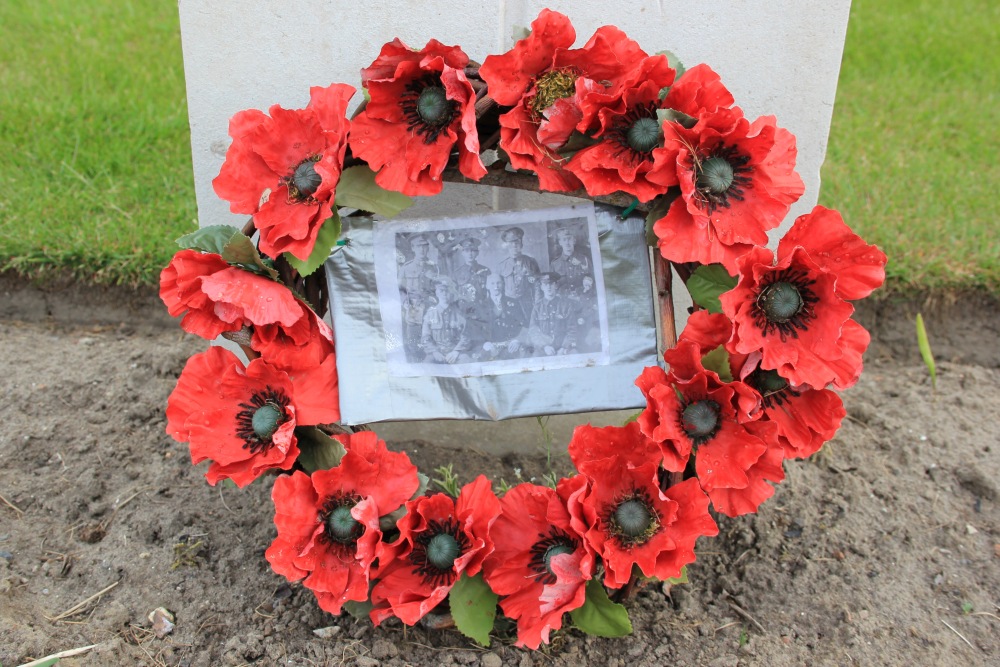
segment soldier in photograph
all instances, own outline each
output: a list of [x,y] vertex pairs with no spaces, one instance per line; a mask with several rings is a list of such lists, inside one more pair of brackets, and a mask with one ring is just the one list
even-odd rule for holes
[[518,302],[521,306],[527,320],[530,316],[536,296],[536,284],[540,271],[537,261],[530,256],[523,253],[523,242],[524,232],[522,228],[516,226],[505,229],[501,234],[501,239],[505,244],[508,250],[508,257],[501,261],[498,271],[504,280],[504,286],[506,295]]
[[504,281],[499,274],[490,274],[486,280],[486,296],[479,311],[484,333],[484,340],[481,346],[483,351],[481,357],[489,360],[519,358],[522,349],[521,338],[526,330],[527,322],[520,304],[504,293]]
[[562,295],[569,297],[574,296],[580,292],[584,276],[593,276],[591,259],[587,253],[577,248],[577,237],[575,231],[570,226],[563,226],[556,230],[555,235],[559,248],[559,254],[551,263],[552,270],[561,276],[560,286]]
[[469,301],[477,302],[483,298],[486,292],[486,277],[491,273],[489,268],[481,264],[477,260],[479,254],[480,240],[472,236],[466,236],[458,243],[460,258],[460,263],[454,270],[452,274],[460,298]]
[[401,289],[400,294],[402,313],[403,343],[407,361],[411,363],[421,362],[425,356],[421,346],[424,314],[427,306],[427,298],[424,293],[417,291],[411,294]]
[[558,293],[561,276],[555,272],[547,272],[540,275],[541,298],[534,304],[529,325],[529,338],[534,348],[535,356],[563,354],[571,354],[576,352],[578,323],[578,309],[575,301],[563,296]]
[[453,364],[471,361],[469,353],[471,342],[466,332],[467,319],[456,296],[453,280],[446,277],[439,277],[433,281],[436,303],[425,311],[423,319],[421,345],[428,361]]
[[599,304],[596,291],[594,277],[587,275],[582,278],[580,291],[574,296],[577,303],[577,347],[579,352],[595,352],[601,350]]
[[439,274],[438,265],[429,258],[430,244],[426,236],[418,233],[409,237],[408,241],[414,257],[403,264],[399,269],[400,286],[409,296],[419,292],[427,297],[433,294],[433,281]]

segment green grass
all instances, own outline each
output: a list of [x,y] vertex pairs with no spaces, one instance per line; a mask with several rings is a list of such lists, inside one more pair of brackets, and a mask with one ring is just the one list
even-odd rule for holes
[[91,281],[137,284],[153,282],[176,248],[171,240],[191,230],[196,216],[176,0],[4,0],[0,5],[0,157],[0,269],[15,269],[27,274],[66,273]]
[[877,243],[889,256],[888,274],[890,286],[899,289],[980,287],[1000,292],[1000,140],[1000,5],[993,0],[957,0],[948,3],[906,0],[854,0],[851,15],[820,200],[822,204],[839,209],[848,223],[869,242]]
[[[195,210],[176,0],[6,0],[0,4],[0,228],[0,270],[12,268],[29,275],[67,272],[91,282],[152,283],[175,249],[171,240],[193,229]],[[991,0],[958,0],[948,3],[907,0],[854,0],[821,195],[822,204],[839,209],[859,234],[888,252],[890,285],[897,289],[982,287],[1000,293],[1000,205],[994,193],[1000,180],[1000,98],[1000,5]]]

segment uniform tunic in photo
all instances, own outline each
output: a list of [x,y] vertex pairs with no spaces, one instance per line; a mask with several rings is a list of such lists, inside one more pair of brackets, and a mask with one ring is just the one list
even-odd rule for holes
[[461,352],[467,352],[471,344],[465,333],[466,325],[466,319],[459,304],[453,303],[443,307],[439,305],[433,306],[424,312],[421,344],[426,354],[431,357],[436,353],[445,356],[454,351]]
[[577,307],[574,301],[562,296],[557,295],[549,299],[541,298],[533,307],[530,323],[533,344],[543,347],[548,345],[558,350],[563,348],[568,349],[575,348],[576,344],[577,324]]

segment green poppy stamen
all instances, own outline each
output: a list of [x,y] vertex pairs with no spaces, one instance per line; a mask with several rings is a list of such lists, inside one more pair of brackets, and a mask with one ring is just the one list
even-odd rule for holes
[[277,430],[284,415],[280,408],[276,405],[272,403],[266,403],[254,412],[251,423],[253,431],[260,440],[270,440],[273,435]]
[[735,174],[733,167],[727,159],[720,157],[712,157],[703,161],[701,165],[701,172],[697,179],[697,187],[716,195],[726,193],[733,184]]
[[313,159],[303,161],[296,169],[290,181],[301,197],[310,197],[319,187],[322,181],[321,176],[316,172]]

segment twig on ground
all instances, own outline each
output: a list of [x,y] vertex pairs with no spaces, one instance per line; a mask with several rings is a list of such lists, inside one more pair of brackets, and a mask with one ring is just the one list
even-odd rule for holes
[[49,621],[56,622],[70,617],[78,613],[90,603],[96,600],[119,585],[120,581],[112,584],[63,612],[54,617],[45,616]]
[[72,657],[84,654],[97,646],[97,644],[86,646],[66,650],[49,655],[27,663],[22,664],[21,667],[36,667],[45,664],[55,664],[48,662],[54,659],[57,660],[64,658]]
[[234,515],[239,515],[239,513],[234,511],[229,507],[224,498],[223,493],[223,485],[219,485],[218,488],[220,500],[226,510],[230,513]]
[[945,626],[947,627],[966,643],[969,647],[975,649],[975,646],[963,635],[956,629],[946,621],[940,619]]
[[713,635],[723,630],[733,626],[737,626],[742,623],[738,621],[734,621],[723,625],[713,630]]
[[980,615],[989,617],[994,619],[1000,622],[1000,617],[991,613],[987,612],[973,612],[969,615],[974,616],[978,616]]
[[18,514],[18,518],[21,518],[25,512],[11,502],[2,495],[0,495],[0,500],[6,505],[12,509]]
[[116,506],[108,517],[100,523],[101,528],[106,532],[119,511],[126,505],[138,496],[144,489],[140,489]]
[[748,622],[752,624],[757,630],[763,634],[767,634],[767,633],[763,626],[747,611],[738,604],[735,601],[728,593],[724,593],[724,597],[728,603],[738,615]]

